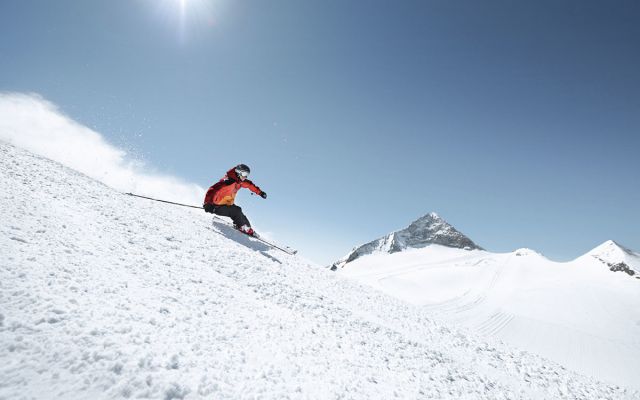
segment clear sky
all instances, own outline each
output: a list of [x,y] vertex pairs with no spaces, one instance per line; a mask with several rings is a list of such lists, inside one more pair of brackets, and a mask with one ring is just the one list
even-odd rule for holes
[[528,246],[555,260],[570,260],[610,238],[639,252],[640,246],[640,1],[424,1],[176,0],[44,1],[0,1],[0,92],[37,92],[75,120],[102,134],[107,140],[165,172],[207,188],[240,161],[252,167],[252,180],[270,195],[266,201],[244,193],[237,199],[256,227],[263,227],[313,260],[326,264],[346,254],[353,247],[403,227],[433,210],[489,251],[509,251]]

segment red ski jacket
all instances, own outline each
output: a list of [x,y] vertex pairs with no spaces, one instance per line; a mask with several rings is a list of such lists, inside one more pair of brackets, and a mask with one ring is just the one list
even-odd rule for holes
[[235,167],[228,171],[224,177],[218,182],[209,188],[205,196],[204,204],[225,205],[233,205],[237,192],[244,187],[259,195],[263,191],[249,180],[241,181],[235,171]]

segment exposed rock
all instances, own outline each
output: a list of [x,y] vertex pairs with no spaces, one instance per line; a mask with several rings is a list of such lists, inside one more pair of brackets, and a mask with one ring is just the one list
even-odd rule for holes
[[391,233],[383,237],[358,247],[353,250],[345,257],[331,266],[333,270],[346,264],[362,256],[376,252],[396,253],[404,250],[408,248],[420,248],[428,245],[435,244],[468,250],[483,249],[470,239],[456,229],[435,213],[432,212],[416,220],[405,229]]

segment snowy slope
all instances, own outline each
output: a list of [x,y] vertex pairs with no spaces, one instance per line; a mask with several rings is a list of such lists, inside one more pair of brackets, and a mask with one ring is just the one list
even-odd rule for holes
[[432,212],[418,219],[410,224],[407,228],[394,232],[375,240],[355,248],[348,254],[340,260],[333,264],[332,268],[334,269],[343,267],[347,264],[363,256],[376,253],[394,253],[413,248],[421,248],[432,244],[436,244],[454,248],[458,248],[468,250],[481,250],[481,248],[470,239],[456,229],[435,213]]
[[626,248],[611,240],[609,240],[587,253],[583,258],[593,258],[608,266],[610,270],[615,272],[620,271],[627,273],[628,275],[635,276],[640,279],[640,254],[634,252]]
[[195,399],[258,398],[367,399],[374,398],[499,399],[533,398],[592,399],[640,398],[640,394],[573,373],[536,355],[512,350],[498,343],[488,343],[434,321],[429,310],[413,306],[297,258],[270,249],[220,225],[203,212],[128,197],[66,167],[0,142],[0,371],[0,399],[83,399],[130,398]]
[[[503,340],[519,348],[542,355],[581,373],[624,386],[639,388],[640,354],[640,281],[622,272],[612,272],[597,259],[589,255],[567,263],[556,263],[529,249],[520,249],[512,253],[498,254],[477,250],[471,252],[434,245],[393,254],[377,254],[363,257],[347,265],[338,272],[343,276],[350,277],[410,303],[421,306],[434,317],[488,338]],[[603,259],[610,259],[610,255],[597,251]]]

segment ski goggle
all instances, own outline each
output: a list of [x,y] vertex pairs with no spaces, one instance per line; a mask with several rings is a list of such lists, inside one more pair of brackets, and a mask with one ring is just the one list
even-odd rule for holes
[[236,170],[236,173],[241,177],[244,179],[245,179],[249,176],[249,172],[246,171]]

